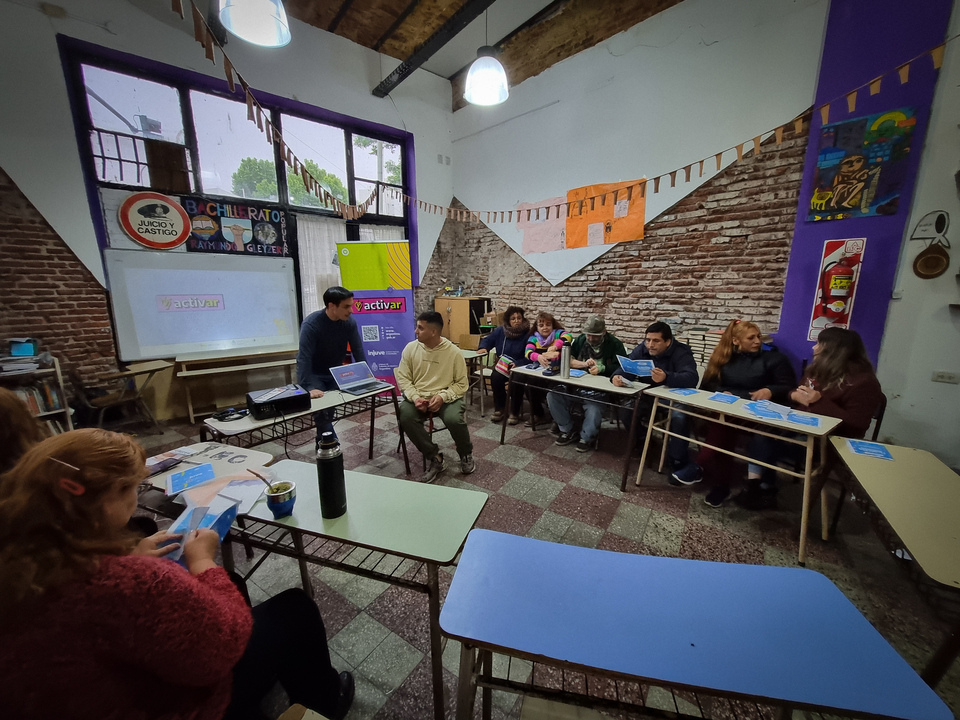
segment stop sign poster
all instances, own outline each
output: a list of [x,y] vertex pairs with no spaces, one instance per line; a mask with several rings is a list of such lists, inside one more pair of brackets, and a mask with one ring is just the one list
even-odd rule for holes
[[866,238],[828,240],[824,243],[808,335],[809,340],[815,341],[822,330],[828,327],[848,328],[852,312],[865,248]]

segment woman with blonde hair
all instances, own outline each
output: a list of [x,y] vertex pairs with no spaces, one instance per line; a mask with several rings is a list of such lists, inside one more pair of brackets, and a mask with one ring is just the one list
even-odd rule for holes
[[343,718],[352,699],[352,676],[347,684],[330,665],[322,622],[315,604],[301,591],[287,591],[250,610],[225,571],[214,562],[220,539],[212,530],[198,530],[182,543],[186,569],[159,556],[167,552],[127,531],[127,523],[137,503],[137,487],[146,474],[144,450],[129,437],[96,428],[59,434],[32,446],[0,481],[0,705],[5,717],[141,718],[202,719],[257,717],[259,701],[279,676],[291,699],[334,718]]
[[[796,376],[787,358],[776,350],[764,350],[759,326],[749,321],[735,320],[728,324],[712,354],[701,384],[701,389],[732,394],[742,398],[756,401],[769,400],[780,403],[787,401],[789,392],[796,386]],[[735,472],[733,457],[704,446],[694,461],[673,473],[670,480],[674,484],[693,485],[706,477],[711,487],[705,497],[705,504],[719,508],[730,494],[730,488]],[[748,487],[738,498],[739,504],[771,507],[775,505],[776,472],[755,463],[748,463]],[[734,427],[711,423],[704,443],[730,450],[734,448],[741,431]],[[747,450],[747,456],[770,464],[775,458],[776,446],[771,438],[751,432]],[[753,502],[756,497],[764,497],[764,502]]]

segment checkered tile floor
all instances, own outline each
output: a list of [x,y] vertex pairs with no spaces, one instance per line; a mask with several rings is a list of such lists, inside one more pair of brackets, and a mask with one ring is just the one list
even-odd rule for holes
[[[604,422],[598,450],[578,454],[574,445],[556,447],[546,425],[534,432],[522,425],[507,428],[506,445],[499,445],[500,428],[472,406],[468,413],[477,467],[475,475],[460,476],[456,452],[447,433],[435,435],[449,460],[437,483],[484,492],[490,497],[476,526],[551,541],[616,551],[729,562],[795,566],[800,513],[800,484],[785,484],[778,511],[749,512],[732,505],[717,509],[705,506],[701,488],[672,488],[663,476],[647,469],[641,488],[634,485],[637,462],[634,458],[626,494],[620,494],[621,450],[626,444],[626,431]],[[349,720],[421,720],[432,717],[429,668],[426,596],[329,569],[311,568],[312,577],[336,667],[355,671],[358,692]],[[936,618],[909,579],[904,564],[885,549],[853,503],[845,510],[836,539],[821,543],[814,519],[807,567],[827,575],[919,673],[947,631],[947,624]],[[366,417],[342,420],[337,425],[347,469],[400,478],[407,478],[397,447],[396,420],[390,410],[378,415],[373,460],[367,458],[369,424]],[[254,604],[300,581],[296,563],[272,556],[252,576],[249,587]],[[523,702],[513,695],[494,692],[494,718],[594,717],[589,711],[545,708],[541,702]],[[151,454],[199,441],[197,427],[169,422],[162,436],[143,435],[140,439]],[[313,430],[289,438],[288,444],[270,443],[256,447],[275,456],[313,462]],[[956,662],[937,689],[954,713],[960,712],[960,664]],[[446,643],[443,659],[448,696],[455,697],[459,647],[452,641]],[[413,482],[421,473],[421,454],[408,442]],[[445,594],[454,568],[441,573],[441,594]],[[240,571],[250,565],[238,549],[235,560]],[[274,698],[274,715],[283,709],[282,698]],[[629,603],[624,599],[624,619],[631,622]],[[448,717],[452,717],[453,701],[448,702]]]

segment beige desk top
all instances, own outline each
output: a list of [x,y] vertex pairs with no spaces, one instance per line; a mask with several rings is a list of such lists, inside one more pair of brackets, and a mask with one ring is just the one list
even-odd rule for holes
[[259,348],[236,348],[196,352],[177,355],[175,359],[176,363],[221,360],[230,360],[291,353],[298,353],[298,345],[283,345],[267,346]]
[[361,399],[375,396],[389,390],[375,390],[364,394],[354,395],[336,390],[324,391],[324,397],[317,399],[312,399],[310,409],[284,415],[261,420],[257,420],[248,415],[238,420],[226,422],[207,418],[203,422],[222,436],[233,436],[279,423],[285,420],[297,418],[326,409],[331,408]]
[[311,534],[335,539],[401,556],[446,565],[452,563],[477,519],[487,499],[485,493],[346,471],[347,512],[339,518],[328,520],[322,518],[319,504],[319,490],[315,465],[291,460],[282,460],[271,467],[279,479],[296,482],[297,498],[292,516],[274,521],[264,498],[260,499],[247,516],[280,526],[295,527]]
[[663,387],[649,388],[644,391],[646,395],[689,405],[700,409],[709,410],[732,417],[816,437],[826,436],[840,424],[841,420],[837,418],[811,413],[796,411],[800,415],[820,418],[820,423],[818,427],[814,427],[786,421],[757,417],[742,407],[750,401],[737,398],[737,402],[730,404],[708,400],[714,393],[709,391],[697,390],[696,394],[682,395],[672,392],[670,388]]
[[845,438],[835,437],[830,440],[845,463],[924,571],[934,580],[952,587],[960,587],[960,476],[927,451],[892,445],[884,445],[893,457],[893,461],[856,454],[851,451]]
[[157,488],[161,490],[165,489],[168,476],[192,467],[207,463],[211,463],[217,476],[221,476],[242,471],[249,467],[258,467],[267,465],[274,460],[274,456],[266,452],[235,447],[212,442],[203,442],[187,446],[196,452],[166,473],[160,473],[150,478],[151,483]]
[[592,375],[588,373],[579,377],[561,378],[559,374],[550,376],[544,376],[541,369],[534,370],[523,367],[514,367],[511,372],[523,376],[538,377],[550,382],[561,383],[580,388],[601,391],[631,397],[638,394],[650,385],[641,382],[633,381],[633,388],[621,387],[613,385],[610,378],[600,375]]

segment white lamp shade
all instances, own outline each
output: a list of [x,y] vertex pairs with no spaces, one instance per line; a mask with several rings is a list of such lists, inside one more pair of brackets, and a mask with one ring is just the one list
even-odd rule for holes
[[466,101],[472,104],[485,106],[496,105],[505,101],[509,94],[506,74],[503,67],[499,61],[489,53],[493,52],[492,48],[482,47],[478,52],[478,57],[471,66],[466,77],[464,92],[464,97]]
[[291,39],[288,20],[281,0],[220,0],[219,18],[226,30],[237,37],[253,44],[266,47],[279,47],[287,45]]

